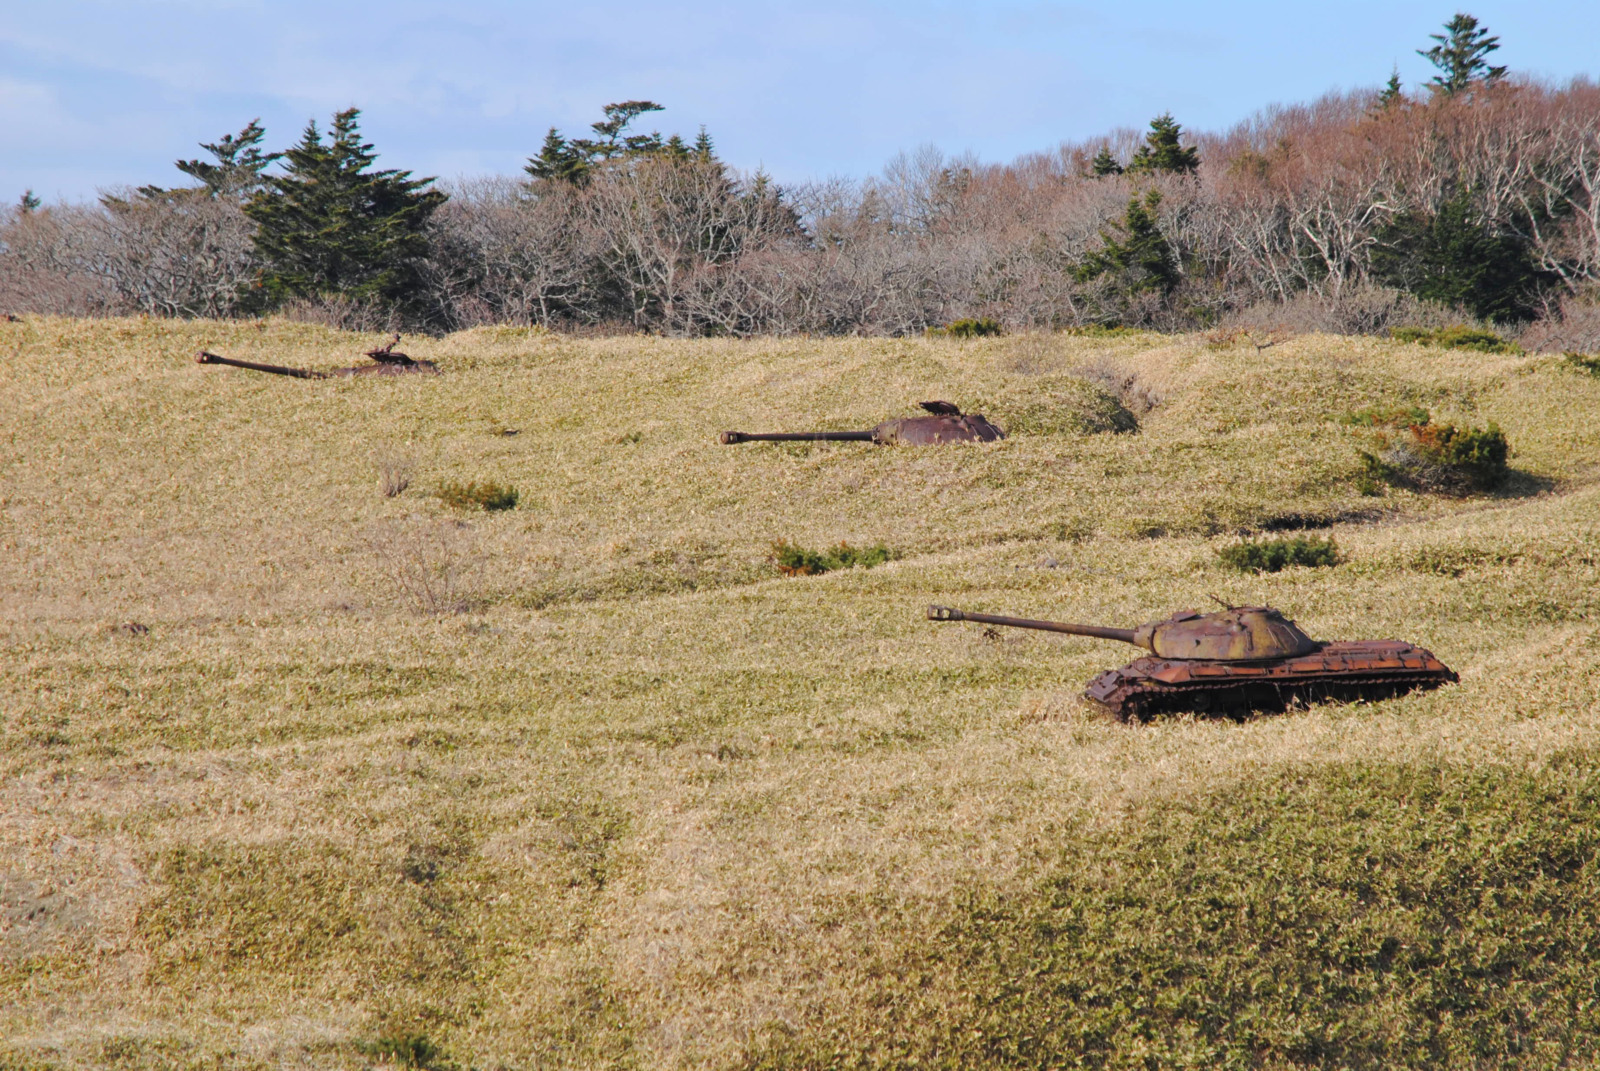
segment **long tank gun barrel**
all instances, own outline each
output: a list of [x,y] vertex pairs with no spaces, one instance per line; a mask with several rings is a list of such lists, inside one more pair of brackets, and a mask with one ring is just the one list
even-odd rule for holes
[[1098,626],[1063,623],[962,611],[954,608],[934,605],[927,608],[927,617],[932,621],[965,621],[1054,632],[1116,640],[1136,645],[1135,630]]
[[720,436],[720,442],[725,445],[747,442],[818,441],[876,441],[876,429],[860,431],[837,431],[782,433],[749,433],[734,431],[723,431]]
[[327,373],[312,370],[267,364],[224,357],[202,350],[196,357],[196,362],[202,364],[220,364],[273,374],[305,379],[320,379],[329,378]]

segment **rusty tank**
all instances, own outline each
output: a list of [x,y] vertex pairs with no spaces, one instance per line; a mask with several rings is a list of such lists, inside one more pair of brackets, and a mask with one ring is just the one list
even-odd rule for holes
[[1240,606],[1209,613],[1187,611],[1131,629],[1061,623],[962,611],[942,606],[929,606],[927,616],[936,621],[962,621],[1034,629],[1123,641],[1145,648],[1150,654],[1092,679],[1083,694],[1124,721],[1145,720],[1157,714],[1187,712],[1236,716],[1253,710],[1282,711],[1298,701],[1377,699],[1457,681],[1458,676],[1427,650],[1400,640],[1325,642],[1315,641],[1282,613],[1270,607]]
[[963,414],[957,406],[945,401],[926,401],[919,405],[931,415],[891,419],[869,430],[771,433],[721,432],[720,441],[724,445],[748,442],[863,441],[883,445],[939,445],[964,442],[989,442],[1005,439],[1005,432],[980,414]]
[[364,353],[373,360],[373,364],[338,369],[326,372],[229,358],[202,350],[196,357],[196,362],[202,364],[219,364],[283,376],[306,379],[319,379],[374,375],[387,376],[406,374],[438,374],[438,368],[434,362],[415,359],[394,349],[400,340],[401,335],[397,335],[387,344]]

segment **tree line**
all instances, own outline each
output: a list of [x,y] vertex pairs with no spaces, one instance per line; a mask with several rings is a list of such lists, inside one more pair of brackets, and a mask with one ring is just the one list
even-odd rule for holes
[[176,162],[195,185],[110,192],[93,205],[42,205],[30,194],[0,217],[0,300],[8,311],[231,317],[286,311],[358,326],[400,323],[441,332],[488,323],[633,329],[676,335],[783,333],[910,333],[963,317],[990,317],[1015,329],[1120,325],[1183,329],[1243,318],[1297,317],[1324,330],[1377,330],[1406,318],[1463,316],[1505,325],[1582,320],[1600,290],[1600,86],[1581,78],[1560,87],[1512,77],[1488,60],[1500,43],[1470,15],[1457,14],[1423,51],[1439,74],[1409,94],[1395,73],[1381,90],[1331,94],[1308,105],[1270,108],[1222,134],[1190,135],[1170,113],[1137,130],[989,166],[927,149],[898,155],[879,177],[784,185],[728,167],[703,128],[691,139],[638,129],[661,106],[645,99],[607,105],[585,137],[550,130],[520,176],[460,182],[446,192],[432,179],[379,168],[353,109],[337,113],[325,132],[312,122],[291,149],[267,153],[258,122],[203,147],[208,158]]

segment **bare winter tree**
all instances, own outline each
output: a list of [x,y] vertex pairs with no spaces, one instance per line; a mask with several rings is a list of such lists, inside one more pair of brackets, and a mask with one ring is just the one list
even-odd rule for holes
[[461,184],[433,219],[430,235],[431,254],[424,267],[430,302],[442,327],[454,329],[488,323],[555,326],[563,322],[591,322],[600,317],[595,290],[600,250],[593,229],[588,226],[584,191],[565,184],[547,183],[534,193],[524,183],[508,179],[488,179]]

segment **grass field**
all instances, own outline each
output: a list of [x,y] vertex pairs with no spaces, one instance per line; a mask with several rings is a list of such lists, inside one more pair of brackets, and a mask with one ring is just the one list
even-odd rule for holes
[[[1153,335],[937,340],[670,341],[481,330],[402,346],[445,370],[438,378],[301,381],[193,364],[195,350],[324,369],[352,363],[375,340],[304,325],[32,320],[0,331],[0,1067],[1294,1067],[1600,1067],[1600,381],[1556,357],[1488,355],[1316,335],[1264,349]],[[1461,684],[1375,704],[1318,706],[1254,720],[1118,724],[1077,698],[1085,681],[1137,652],[1104,641],[926,622],[926,604],[1129,626],[1215,597],[1279,606],[1321,639],[1402,638],[1427,646],[1461,674]],[[1457,424],[1499,423],[1514,447],[1512,480],[1491,495],[1361,494],[1359,454],[1374,434],[1338,418],[1370,405],[1421,406]],[[717,446],[717,431],[866,427],[944,397],[1016,431],[1005,443],[933,450],[858,444]],[[1227,570],[1217,552],[1246,534],[1302,527],[1336,539],[1344,563],[1256,576]],[[786,578],[769,559],[777,539],[811,548],[886,545],[894,559],[877,567]],[[433,491],[473,480],[516,487],[514,510],[453,511]]]

